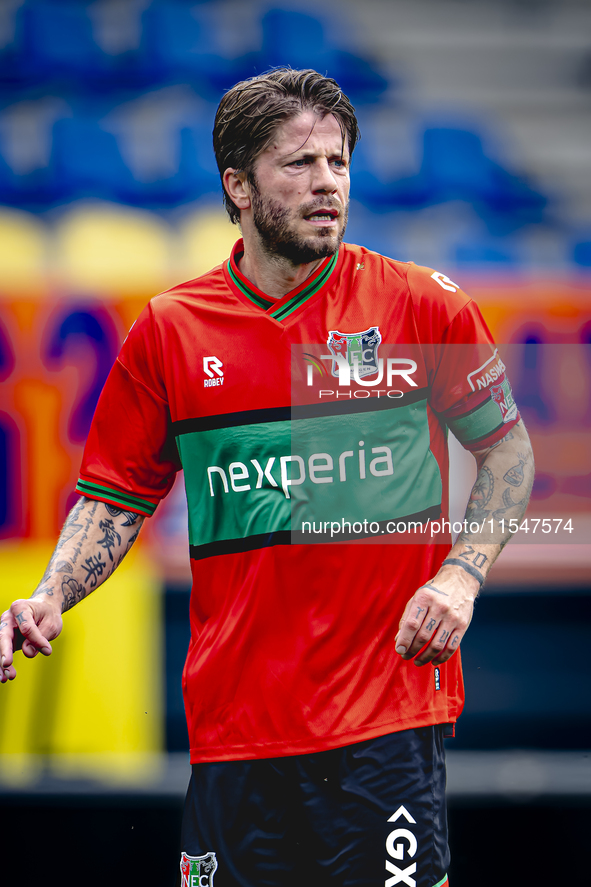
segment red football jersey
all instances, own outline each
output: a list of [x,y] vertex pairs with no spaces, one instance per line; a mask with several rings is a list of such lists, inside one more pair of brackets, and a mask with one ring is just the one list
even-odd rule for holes
[[385,258],[359,246],[344,245],[298,288],[275,302],[253,286],[239,271],[241,240],[225,264],[152,300],[129,333],[100,398],[86,447],[78,490],[85,495],[150,515],[172,486],[176,470],[183,467],[187,494],[192,573],[191,638],[183,679],[192,762],[254,758],[320,751],[407,728],[455,721],[464,703],[459,653],[436,670],[403,661],[393,649],[403,608],[418,587],[435,575],[449,548],[448,533],[431,535],[432,526],[447,517],[447,426],[470,449],[482,449],[504,436],[518,418],[501,362],[477,307],[450,279],[434,271]]

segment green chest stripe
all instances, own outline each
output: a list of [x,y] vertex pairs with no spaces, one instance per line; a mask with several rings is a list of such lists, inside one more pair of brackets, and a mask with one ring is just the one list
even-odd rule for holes
[[422,401],[395,410],[306,418],[295,422],[284,420],[187,432],[176,437],[184,472],[189,512],[189,541],[192,546],[202,546],[217,542],[272,534],[299,532],[306,521],[386,521],[401,516],[420,513],[440,505],[442,487],[439,467],[431,452],[426,403]]

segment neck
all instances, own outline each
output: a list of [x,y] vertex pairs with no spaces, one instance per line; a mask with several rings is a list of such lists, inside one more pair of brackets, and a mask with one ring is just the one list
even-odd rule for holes
[[304,264],[293,264],[289,259],[271,254],[266,250],[259,238],[248,237],[247,232],[243,232],[244,246],[244,253],[239,264],[241,273],[260,290],[272,299],[279,299],[302,284],[309,277],[314,273],[322,262],[323,258]]

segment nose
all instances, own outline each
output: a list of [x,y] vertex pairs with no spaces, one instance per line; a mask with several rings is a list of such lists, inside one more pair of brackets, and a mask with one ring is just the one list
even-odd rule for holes
[[315,193],[334,194],[338,190],[337,185],[337,180],[326,158],[318,158],[313,166],[312,191]]

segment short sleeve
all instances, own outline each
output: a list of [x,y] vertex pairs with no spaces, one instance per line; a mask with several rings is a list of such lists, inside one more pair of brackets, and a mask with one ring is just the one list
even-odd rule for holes
[[86,496],[150,516],[171,488],[180,464],[171,431],[170,415],[160,368],[160,349],[153,328],[151,310],[147,307],[132,328],[108,377],[98,402],[85,448],[77,491]]
[[506,367],[477,306],[471,299],[455,316],[443,336],[442,344],[435,349],[436,366],[432,378],[431,405],[463,446],[469,450],[486,449],[505,436],[520,418],[506,373]]

